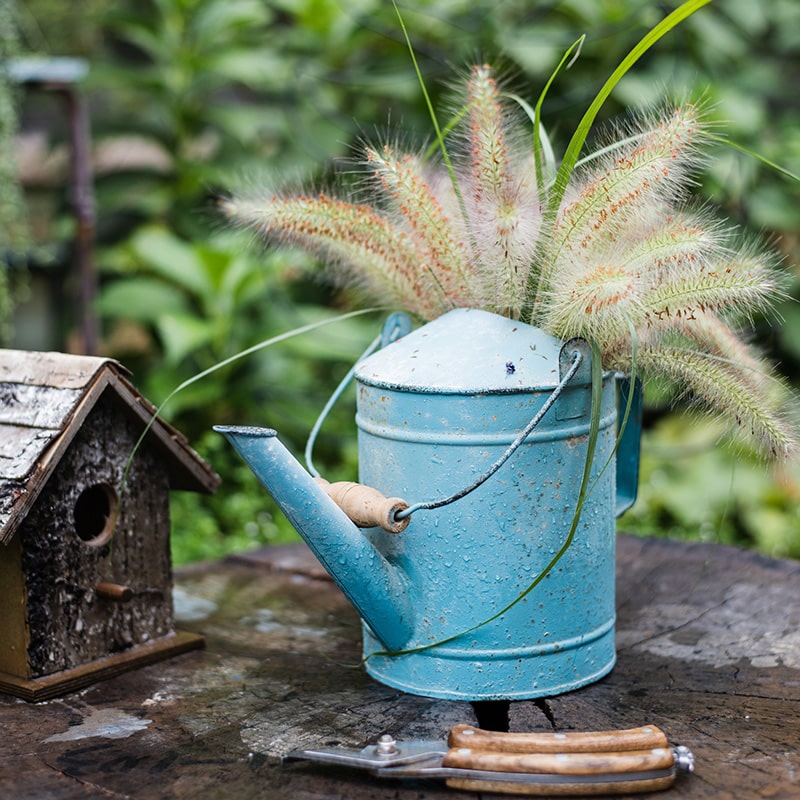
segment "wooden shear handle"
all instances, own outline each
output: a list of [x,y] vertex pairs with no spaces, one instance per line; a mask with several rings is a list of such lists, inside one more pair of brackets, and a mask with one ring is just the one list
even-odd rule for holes
[[[450,778],[446,784],[452,788],[473,791],[525,795],[572,796],[580,795],[619,794],[656,791],[668,788],[674,781],[674,755],[663,732],[654,726],[616,731],[570,733],[501,733],[486,731],[465,724],[453,727],[448,738],[449,751],[443,760],[443,766],[484,772],[558,775],[558,781],[543,783],[527,783],[488,779]],[[596,775],[599,781],[586,780]]]
[[475,751],[505,753],[580,753],[614,752],[670,747],[665,734],[655,726],[646,726],[630,729],[594,732],[583,732],[511,733],[488,731],[467,725],[456,725],[449,731],[448,746],[452,748],[468,748]]

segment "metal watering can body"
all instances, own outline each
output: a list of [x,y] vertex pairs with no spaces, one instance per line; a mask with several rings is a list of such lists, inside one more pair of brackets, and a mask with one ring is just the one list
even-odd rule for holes
[[480,482],[547,402],[564,373],[565,345],[537,329],[484,311],[460,309],[443,316],[368,357],[356,366],[360,482],[387,495],[414,501],[459,496],[438,507],[416,510],[400,534],[376,527],[353,531],[308,483],[281,454],[274,463],[254,463],[230,429],[224,429],[364,618],[363,648],[366,670],[377,680],[404,691],[434,697],[465,700],[522,699],[561,693],[598,680],[614,665],[615,515],[633,502],[638,474],[638,430],[633,422],[626,431],[619,491],[616,486],[617,396],[614,375],[604,374],[599,429],[587,497],[569,548],[553,563],[570,535],[586,460],[591,414],[591,364],[588,355],[534,429],[491,476]]

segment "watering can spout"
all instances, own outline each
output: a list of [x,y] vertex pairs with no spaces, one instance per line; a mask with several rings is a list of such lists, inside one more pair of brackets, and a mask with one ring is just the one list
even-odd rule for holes
[[[394,532],[402,530],[408,521],[394,521],[394,512],[405,505],[395,498],[384,498],[373,490],[354,484],[332,484],[313,478],[287,450],[272,429],[242,426],[215,426],[214,430],[223,433],[273,497],[283,512],[357,610],[372,631],[390,651],[401,650],[411,639],[414,623],[411,599],[406,575],[389,563],[358,528],[380,524]],[[358,501],[366,493],[366,500]]]

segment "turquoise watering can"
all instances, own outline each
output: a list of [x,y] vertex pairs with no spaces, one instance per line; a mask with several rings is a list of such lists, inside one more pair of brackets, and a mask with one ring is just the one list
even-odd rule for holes
[[[591,350],[581,339],[564,343],[529,325],[479,310],[457,309],[385,346],[356,365],[360,484],[329,484],[313,477],[292,457],[271,429],[218,426],[254,471],[364,620],[363,649],[367,673],[388,686],[431,697],[474,701],[522,699],[559,694],[592,682],[611,671],[615,660],[615,517],[632,504],[637,490],[641,403],[639,389],[630,396],[612,373],[603,374],[599,429],[586,499],[575,527],[573,523],[584,472],[591,420]],[[632,410],[618,444],[617,408]]]

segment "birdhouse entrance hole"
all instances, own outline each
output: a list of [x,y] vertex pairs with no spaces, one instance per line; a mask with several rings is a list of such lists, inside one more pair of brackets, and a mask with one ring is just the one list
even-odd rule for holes
[[102,546],[110,540],[113,533],[115,515],[118,499],[115,491],[109,484],[100,483],[88,487],[82,491],[76,502],[74,510],[74,521],[76,533],[82,541],[91,546]]

